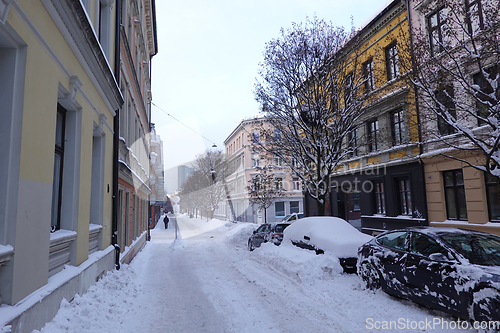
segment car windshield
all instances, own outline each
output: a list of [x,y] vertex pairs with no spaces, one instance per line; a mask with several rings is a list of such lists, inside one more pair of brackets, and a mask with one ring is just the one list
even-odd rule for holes
[[282,233],[287,226],[289,226],[289,224],[278,224],[277,226],[276,224],[275,231],[275,232],[280,233]]
[[500,265],[500,237],[492,235],[487,235],[468,233],[453,233],[451,234],[446,234],[441,236],[441,238],[470,261],[473,264],[491,266],[495,266]]

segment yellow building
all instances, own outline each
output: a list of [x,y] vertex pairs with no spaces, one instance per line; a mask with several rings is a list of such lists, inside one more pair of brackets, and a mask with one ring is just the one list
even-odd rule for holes
[[[30,332],[41,327],[57,313],[62,297],[71,300],[76,293],[82,293],[108,270],[113,269],[116,258],[112,243],[113,223],[113,184],[118,182],[113,176],[114,118],[125,100],[116,79],[120,66],[117,44],[119,33],[120,1],[108,0],[20,0],[16,1],[0,1],[0,99],[1,103],[0,120],[1,151],[0,176],[0,304],[0,327],[10,323],[14,332]],[[154,1],[133,1],[143,11],[153,11]],[[150,88],[140,77],[146,102]],[[147,209],[147,191],[141,198],[145,213]],[[42,286],[53,292],[36,293]],[[141,230],[147,230],[145,217]],[[145,31],[151,40],[152,31]],[[149,169],[148,155],[145,168]]]
[[331,177],[330,214],[344,218],[363,232],[373,234],[396,228],[427,224],[425,194],[423,186],[423,170],[419,160],[419,137],[417,115],[414,92],[408,79],[409,69],[407,65],[410,61],[409,42],[409,26],[405,1],[394,0],[363,27],[354,34],[343,50],[347,56],[348,65],[352,68],[352,78],[360,78],[356,93],[364,100],[362,115],[344,144],[353,151]]

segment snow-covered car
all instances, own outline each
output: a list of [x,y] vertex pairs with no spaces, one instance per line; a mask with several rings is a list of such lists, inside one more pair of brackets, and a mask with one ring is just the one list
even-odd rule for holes
[[412,227],[383,233],[361,247],[358,253],[358,274],[371,290],[380,288],[389,294],[411,300],[422,305],[446,312],[460,318],[478,321],[500,321],[500,237],[490,234],[453,228],[421,227]]
[[299,219],[304,218],[304,213],[292,213],[288,215],[287,215],[283,218],[281,222],[292,222]]
[[356,273],[357,252],[359,247],[374,237],[362,233],[355,228],[346,221],[337,217],[321,216],[323,217],[306,217],[293,222],[285,231],[283,242],[289,242],[298,247],[314,251],[318,254],[328,253],[338,258],[345,273]]
[[283,232],[291,223],[264,223],[257,228],[250,237],[248,241],[248,248],[251,252],[256,248],[261,246],[261,244],[267,242],[271,242],[276,245],[280,245],[283,239]]

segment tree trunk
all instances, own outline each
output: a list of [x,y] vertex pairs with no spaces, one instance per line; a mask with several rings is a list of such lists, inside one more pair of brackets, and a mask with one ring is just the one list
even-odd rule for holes
[[325,216],[325,196],[320,196],[317,200],[317,208],[318,216]]

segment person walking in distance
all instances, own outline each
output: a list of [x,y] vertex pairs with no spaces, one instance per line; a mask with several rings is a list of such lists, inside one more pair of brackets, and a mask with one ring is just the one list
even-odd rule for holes
[[168,228],[169,219],[167,215],[165,213],[165,216],[163,220],[164,221],[165,229],[169,229]]

